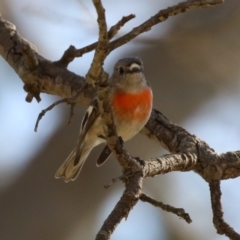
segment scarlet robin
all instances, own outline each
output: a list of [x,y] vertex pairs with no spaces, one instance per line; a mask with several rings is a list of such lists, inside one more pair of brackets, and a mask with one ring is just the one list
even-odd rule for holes
[[[147,122],[150,116],[152,108],[152,91],[148,82],[147,82],[143,73],[143,63],[139,58],[134,57],[132,58],[125,58],[121,59],[115,64],[113,73],[109,80],[110,88],[109,100],[111,105],[113,117],[118,135],[122,137],[123,141],[127,141],[137,134],[144,126]],[[93,148],[98,145],[105,142],[104,132],[102,127],[102,123],[99,110],[94,100],[87,110],[81,124],[80,133],[77,145],[57,171],[55,177],[59,178],[63,177],[66,182],[72,181],[76,179],[86,159]],[[111,152],[107,146],[106,146],[97,161],[97,166],[102,165],[108,158]]]

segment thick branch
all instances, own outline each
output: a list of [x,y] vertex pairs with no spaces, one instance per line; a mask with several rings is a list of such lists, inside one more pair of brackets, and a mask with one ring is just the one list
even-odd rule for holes
[[158,141],[161,145],[172,153],[178,153],[176,154],[168,155],[146,161],[144,169],[145,169],[145,176],[153,176],[156,174],[164,173],[172,171],[186,171],[193,170],[203,177],[207,182],[218,179],[219,180],[240,177],[240,151],[218,154],[203,141],[190,133],[181,127],[173,123],[169,120],[160,112],[154,109],[153,110],[151,116],[145,127],[141,132],[148,136],[151,139]]
[[94,87],[99,78],[102,71],[102,66],[103,68],[104,61],[107,55],[108,41],[108,37],[107,26],[105,16],[105,9],[104,9],[100,0],[93,0],[94,5],[96,9],[98,16],[98,20],[97,18],[99,29],[99,37],[97,46],[92,63],[90,68],[86,76],[86,80],[89,87]]
[[180,153],[178,154],[168,154],[164,156],[157,158],[153,158],[145,161],[144,172],[144,176],[147,177],[152,177],[157,175],[158,174],[162,174],[174,171],[187,171],[194,170],[195,166],[197,163],[198,156],[196,154],[188,153]]
[[129,180],[126,185],[126,188],[121,198],[116,205],[111,213],[105,221],[103,225],[98,233],[96,237],[96,240],[108,240],[112,234],[114,230],[121,221],[123,218],[127,218],[130,211],[136,204],[139,199],[142,190],[143,178],[140,173],[136,173],[134,176],[129,178]]
[[240,173],[240,151],[237,151],[233,152],[229,152],[220,154],[219,159],[217,163],[219,168],[220,168],[222,173],[222,178],[220,179],[226,179],[239,177],[240,176],[239,171]]
[[[40,93],[46,93],[63,97],[70,97],[76,93],[85,86],[86,82],[84,78],[73,73],[46,59],[38,54],[36,47],[20,36],[14,25],[0,17],[0,55],[6,60],[19,76],[26,86],[23,88],[34,96]],[[95,91],[88,88],[85,88],[78,97],[77,101],[87,106],[95,95]],[[29,56],[35,56],[36,60],[37,58],[35,67],[31,64],[33,57],[28,58],[26,53],[24,53],[25,49],[32,52]],[[30,97],[27,101],[31,101]]]

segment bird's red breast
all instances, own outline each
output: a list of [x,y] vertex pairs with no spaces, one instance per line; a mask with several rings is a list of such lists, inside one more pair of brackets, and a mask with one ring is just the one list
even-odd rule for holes
[[112,100],[112,106],[114,110],[115,114],[118,114],[122,116],[120,117],[126,118],[130,118],[127,120],[133,121],[135,120],[140,121],[144,121],[149,116],[152,109],[152,92],[150,88],[147,88],[142,91],[137,93],[116,92]]

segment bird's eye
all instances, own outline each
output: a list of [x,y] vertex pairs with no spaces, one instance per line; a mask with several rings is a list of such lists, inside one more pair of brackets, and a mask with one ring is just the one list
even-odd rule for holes
[[121,74],[125,73],[124,72],[124,69],[121,67],[118,68],[118,73]]

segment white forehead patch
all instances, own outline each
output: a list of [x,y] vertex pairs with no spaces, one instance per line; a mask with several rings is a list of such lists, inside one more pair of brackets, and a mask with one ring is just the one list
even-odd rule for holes
[[135,63],[134,63],[132,64],[131,64],[130,68],[129,66],[130,71],[135,68],[136,68],[140,69],[140,65],[139,65]]

